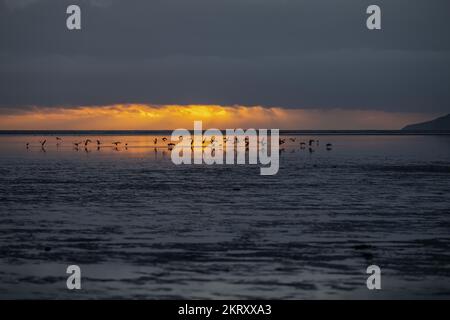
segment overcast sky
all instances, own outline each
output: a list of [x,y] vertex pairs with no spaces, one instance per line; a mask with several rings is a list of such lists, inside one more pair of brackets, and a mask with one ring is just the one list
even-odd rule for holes
[[[59,106],[102,105],[120,103],[254,105],[300,108],[333,108],[440,113],[450,111],[450,1],[446,0],[370,0],[89,0],[0,0],[0,113],[15,113],[32,106]],[[365,10],[369,4],[378,4],[382,10],[382,31],[367,31]],[[82,31],[66,30],[66,7],[70,4],[79,4],[82,10]]]

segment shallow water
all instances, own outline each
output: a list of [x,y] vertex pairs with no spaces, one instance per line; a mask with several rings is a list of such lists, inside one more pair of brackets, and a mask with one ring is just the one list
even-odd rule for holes
[[[58,148],[54,136],[22,135],[0,135],[0,298],[268,298],[281,299],[350,298],[450,298],[450,136],[335,135],[319,136],[320,144],[311,152],[300,149],[299,141],[307,141],[311,136],[296,136],[296,143],[288,140],[280,157],[280,170],[276,176],[259,176],[259,166],[241,165],[236,166],[174,165],[170,160],[170,152],[162,141],[155,146],[151,135],[89,136],[104,143],[98,151],[95,145],[75,149],[71,143],[84,140],[85,136],[62,136],[63,141]],[[66,290],[66,266],[78,264],[82,270],[82,291]],[[382,273],[382,290],[370,292],[366,287],[366,267],[372,264],[380,266]],[[46,149],[42,150],[37,141],[47,139]],[[123,141],[116,150],[110,143],[114,141]],[[326,151],[325,143],[333,143],[332,150]]]

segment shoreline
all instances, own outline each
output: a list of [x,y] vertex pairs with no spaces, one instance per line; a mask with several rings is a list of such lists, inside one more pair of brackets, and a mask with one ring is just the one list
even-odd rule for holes
[[[399,136],[416,135],[450,135],[450,130],[280,130],[280,135],[292,135],[296,136],[309,135],[330,135],[337,136],[356,135],[367,136],[369,135],[382,136],[401,135]],[[57,135],[128,135],[132,136],[137,135],[171,135],[174,130],[0,130],[0,135],[49,135],[47,136]],[[187,130],[193,134],[194,130]]]

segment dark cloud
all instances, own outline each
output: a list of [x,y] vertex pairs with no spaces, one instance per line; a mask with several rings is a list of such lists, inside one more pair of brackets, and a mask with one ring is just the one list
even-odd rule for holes
[[[19,0],[0,2],[0,104],[9,110],[30,105],[95,105],[132,102],[164,104],[173,103],[180,104],[197,103],[263,105],[296,107],[381,109],[391,111],[441,112],[450,110],[450,32],[448,16],[450,4],[447,0],[422,1],[418,0],[376,1],[382,8],[382,31],[370,31],[365,28],[365,10],[372,1],[350,0],[150,0],[123,1],[115,0],[66,1],[62,0]],[[82,7],[82,31],[69,31],[65,28],[66,6],[75,3]]]

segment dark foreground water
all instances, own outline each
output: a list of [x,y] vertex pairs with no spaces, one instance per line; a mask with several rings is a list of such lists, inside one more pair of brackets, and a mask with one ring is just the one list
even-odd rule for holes
[[[274,298],[278,299],[311,298],[450,298],[450,136],[329,135],[318,137],[321,143],[311,152],[300,149],[299,141],[308,141],[309,136],[296,136],[296,142],[288,141],[281,155],[281,168],[276,176],[259,176],[259,166],[174,166],[170,160],[170,152],[163,143],[155,148],[152,136],[89,136],[93,140],[99,138],[108,146],[98,150],[94,147],[74,149],[72,144],[85,136],[62,136],[63,141],[57,149],[55,136],[0,135],[0,298]],[[69,291],[66,287],[66,266],[78,264],[82,271],[82,291]],[[372,264],[380,266],[382,273],[382,290],[370,292],[366,287],[366,267]],[[117,140],[128,143],[128,147],[111,148],[110,143]],[[40,149],[38,140],[48,139],[46,150]],[[332,150],[326,151],[325,143],[333,143]]]

